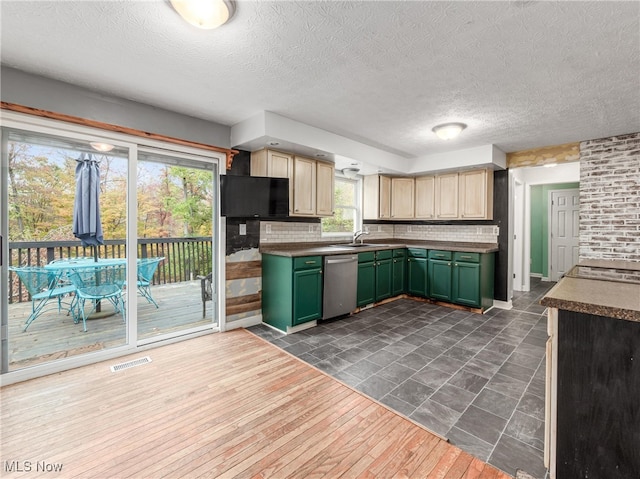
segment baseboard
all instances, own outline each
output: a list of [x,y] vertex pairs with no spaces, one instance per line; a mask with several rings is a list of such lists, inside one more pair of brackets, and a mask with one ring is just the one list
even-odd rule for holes
[[530,273],[530,277],[538,278],[542,278],[542,274],[540,273]]
[[233,329],[242,328],[246,328],[257,325],[262,323],[262,314],[257,315],[244,318],[225,323],[225,332]]
[[506,310],[510,310],[513,308],[512,301],[510,300],[505,302],[505,301],[496,300],[494,299],[493,303],[493,307],[500,309]]

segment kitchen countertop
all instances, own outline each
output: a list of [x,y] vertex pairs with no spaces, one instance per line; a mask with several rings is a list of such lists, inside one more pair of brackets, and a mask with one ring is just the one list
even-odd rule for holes
[[640,273],[640,263],[634,262],[592,260],[582,262],[574,267],[544,296],[540,302],[544,306],[571,311],[620,319],[640,322],[640,284],[638,280]]
[[260,253],[291,257],[320,255],[324,256],[344,254],[412,247],[425,249],[466,252],[489,253],[498,251],[498,243],[490,243],[452,242],[437,241],[404,240],[391,239],[366,242],[370,246],[352,247],[345,243],[277,243],[271,244],[263,242],[260,246]]

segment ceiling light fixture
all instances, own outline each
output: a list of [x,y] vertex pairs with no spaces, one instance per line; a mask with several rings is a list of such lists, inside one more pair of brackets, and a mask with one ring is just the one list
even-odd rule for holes
[[178,14],[186,21],[196,27],[203,29],[214,29],[224,24],[232,17],[235,12],[235,3],[230,0],[169,0],[171,4]]
[[100,152],[108,152],[114,149],[114,145],[108,144],[109,143],[95,142],[89,142],[90,146],[95,150],[96,150]]
[[438,137],[444,140],[449,140],[455,138],[468,126],[463,123],[446,123],[435,126],[432,130]]
[[360,169],[355,167],[348,167],[350,168],[345,168],[341,170],[344,176],[351,179],[355,178],[360,171]]

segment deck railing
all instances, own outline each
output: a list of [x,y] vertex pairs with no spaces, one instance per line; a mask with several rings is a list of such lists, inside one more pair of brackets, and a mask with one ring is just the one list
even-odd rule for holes
[[[211,272],[212,264],[212,237],[190,237],[188,238],[144,238],[138,240],[138,258],[157,257],[165,257],[164,261],[159,266],[153,278],[153,284],[168,284],[192,280],[200,275],[204,276]],[[8,266],[43,266],[54,260],[87,257],[110,258],[126,258],[126,240],[122,240],[107,240],[94,251],[94,247],[83,247],[79,241],[48,241],[26,242],[9,242]],[[10,271],[8,297],[9,303],[29,301],[28,293],[15,274]]]

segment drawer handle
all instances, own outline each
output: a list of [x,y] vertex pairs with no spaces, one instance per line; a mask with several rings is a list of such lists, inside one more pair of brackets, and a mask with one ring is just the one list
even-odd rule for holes
[[316,264],[316,261],[306,261],[305,264]]

